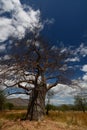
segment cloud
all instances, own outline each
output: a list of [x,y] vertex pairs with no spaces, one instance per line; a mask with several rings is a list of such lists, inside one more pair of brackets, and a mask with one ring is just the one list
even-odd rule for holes
[[15,98],[20,98],[25,99],[29,99],[29,96],[25,94],[14,94],[10,95],[7,97],[8,99]]
[[6,55],[2,58],[5,60],[9,60],[10,58],[10,56],[8,55]]
[[8,37],[12,35],[14,33],[15,29],[11,24],[11,19],[4,18],[0,18],[0,31],[1,29],[0,34],[0,42],[2,42],[8,39]]
[[[73,97],[76,92],[77,94],[77,89],[78,89],[75,85],[75,87],[73,86],[71,87],[67,85],[61,84],[56,85],[53,89],[52,87],[52,91],[56,94],[60,96],[58,97],[64,97],[65,98],[67,96],[72,96]],[[78,91],[79,91],[80,90],[78,90]]]
[[[52,98],[54,99],[50,99],[50,103],[54,105],[55,105],[68,104],[72,104],[73,102],[74,101],[71,102],[67,100],[59,98],[60,99]],[[47,101],[46,102],[47,104]]]
[[20,1],[18,0],[12,0],[4,1],[6,0],[1,0],[0,4],[1,6],[0,7],[2,10],[2,12],[7,12],[8,11],[9,12],[13,10],[16,6],[21,6]]
[[53,24],[55,21],[55,19],[51,18],[53,19],[48,20],[50,19],[46,19],[44,22],[44,24],[49,25],[49,24]]
[[[86,58],[87,56],[87,46],[83,43],[81,43],[79,47],[75,48],[75,46],[69,46],[69,48],[65,48],[64,51],[66,51],[66,50],[70,52],[71,55],[69,56],[73,56],[68,58],[64,61],[67,62],[71,62],[76,63],[77,62],[81,62],[82,57],[83,58]],[[76,67],[75,65],[74,67]],[[79,67],[80,67],[80,66],[79,65]]]
[[87,65],[83,65],[82,69],[80,69],[84,72],[87,72]]
[[83,57],[87,56],[87,46],[84,45],[84,43],[80,43],[82,44],[75,50],[74,54],[79,54]]
[[82,79],[85,81],[87,81],[87,72],[83,77]]
[[[73,98],[76,91],[76,89],[74,88],[72,88],[66,85],[60,84],[58,84],[58,85],[51,89],[54,93],[55,94],[51,97],[50,98],[50,103],[55,105],[66,104],[72,104],[73,102]],[[46,98],[46,104],[48,100]]]
[[83,77],[77,81],[78,87],[77,92],[75,92],[75,96],[76,95],[78,94],[85,95],[85,92],[87,96],[87,74],[86,74],[84,75],[83,76]]
[[[4,42],[6,40],[11,36],[18,37],[16,38],[21,38],[25,36],[26,30],[28,30],[30,32],[34,32],[36,28],[39,32],[43,27],[42,23],[40,21],[40,11],[38,10],[34,11],[36,10],[34,10],[29,6],[27,7],[26,5],[25,7],[21,4],[20,0],[11,0],[5,1],[7,0],[1,0],[0,3],[0,13],[1,11],[0,16],[1,14],[0,19],[0,42]],[[10,17],[6,17],[6,13],[7,13],[11,16]]]
[[84,80],[82,81],[87,81],[87,64],[85,64],[85,66],[84,64],[81,70],[81,71],[85,72],[85,73],[82,78]]
[[75,83],[78,85],[77,90],[77,94],[79,93],[82,94],[80,93],[85,93],[85,91],[87,95],[87,74],[85,74],[81,79],[75,80]]
[[69,58],[65,61],[68,62],[79,62],[81,60],[77,57],[73,57],[75,58]]
[[0,52],[3,52],[5,50],[6,46],[7,45],[3,44],[1,45],[0,46]]
[[76,85],[74,85],[71,87],[67,85],[59,84],[55,87],[51,89],[55,92],[53,93],[57,93],[55,94],[53,99],[51,99],[52,104],[54,99],[56,101],[53,103],[58,104],[72,104],[74,102],[74,98],[73,97],[78,94],[83,94],[85,97],[85,93],[87,96],[87,75],[83,75],[85,76],[84,81],[83,79],[81,80],[75,80],[74,82],[78,84]]

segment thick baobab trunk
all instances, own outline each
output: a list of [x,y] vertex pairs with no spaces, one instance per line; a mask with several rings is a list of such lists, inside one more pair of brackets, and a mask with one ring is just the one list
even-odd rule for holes
[[33,120],[42,120],[45,114],[45,100],[46,92],[46,88],[42,87],[39,87],[35,88],[32,92],[30,96],[28,108],[26,116],[26,119]]

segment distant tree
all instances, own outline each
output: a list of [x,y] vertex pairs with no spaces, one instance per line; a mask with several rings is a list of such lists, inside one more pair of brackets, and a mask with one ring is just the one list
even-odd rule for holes
[[7,102],[6,104],[5,102],[5,109],[7,109],[12,110],[14,107],[15,106],[11,103]]
[[62,104],[58,106],[58,110],[63,111],[65,111],[74,110],[75,106],[70,104]]
[[86,106],[87,106],[87,102],[86,98],[82,97],[84,96],[78,95],[74,97],[75,101],[74,102],[75,105],[77,110],[81,110],[81,111],[85,112]]
[[0,110],[1,112],[4,108],[5,100],[5,96],[3,91],[1,89],[0,91]]
[[59,109],[62,111],[68,111],[69,109],[69,105],[65,104],[63,104],[59,106]]
[[[33,120],[41,120],[43,117],[45,113],[45,98],[47,93],[51,88],[55,87],[58,83],[63,84],[71,84],[70,75],[71,75],[70,70],[70,69],[68,66],[67,58],[71,57],[70,56],[70,52],[66,49],[57,47],[58,46],[52,46],[39,37],[35,37],[35,36],[29,39],[28,38],[28,37],[20,41],[16,41],[13,45],[11,43],[9,48],[11,48],[9,56],[9,58],[1,60],[1,66],[3,74],[1,73],[0,77],[1,77],[4,84],[9,90],[8,94],[18,93],[20,93],[19,91],[12,91],[12,93],[11,92],[12,87],[13,87],[25,90],[23,91],[21,91],[21,93],[23,93],[30,95],[28,107],[26,117],[26,119]],[[3,68],[5,68],[4,70],[3,72]]]

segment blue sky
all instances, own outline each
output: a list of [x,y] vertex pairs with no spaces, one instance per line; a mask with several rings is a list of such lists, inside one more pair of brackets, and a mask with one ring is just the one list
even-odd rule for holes
[[[75,69],[75,74],[74,79],[79,79],[79,84],[84,87],[86,87],[87,81],[87,0],[38,0],[12,0],[4,1],[6,0],[1,0],[0,3],[0,32],[1,30],[0,37],[0,55],[7,52],[8,44],[9,43],[10,45],[9,38],[9,37],[13,36],[16,38],[20,38],[20,39],[25,36],[25,33],[27,29],[31,32],[33,32],[35,27],[38,27],[40,33],[54,46],[61,44],[66,47],[71,47],[72,45],[73,53],[76,55],[67,61],[71,61],[70,67],[76,68]],[[69,95],[68,96],[69,98],[65,98],[66,99],[65,101],[70,103],[71,101]],[[71,90],[66,90],[62,95],[63,98],[65,94],[66,93]],[[4,56],[4,59],[8,59],[9,57],[6,53],[6,56]],[[58,101],[61,99],[62,101],[61,97],[59,98]],[[75,92],[75,89],[71,91]],[[55,99],[57,103],[57,98],[55,98]],[[2,58],[1,56],[0,59]]]
[[[39,8],[41,11],[42,20],[43,19],[49,19],[53,18],[55,22],[54,23],[53,25],[49,25],[49,27],[46,27],[44,31],[44,33],[47,37],[48,38],[55,44],[58,42],[56,41],[62,41],[64,44],[69,45],[78,45],[82,42],[86,42],[87,43],[87,11],[87,0],[50,0],[43,0],[45,1],[37,0],[31,0],[27,2],[35,8]],[[26,1],[24,0],[23,0],[24,2]]]

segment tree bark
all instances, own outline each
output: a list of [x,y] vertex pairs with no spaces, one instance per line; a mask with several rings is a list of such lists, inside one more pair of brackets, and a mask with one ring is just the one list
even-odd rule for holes
[[26,119],[31,120],[42,120],[45,114],[45,103],[46,89],[43,85],[43,88],[42,86],[40,87],[36,87],[31,93],[29,100],[28,109],[27,110]]

